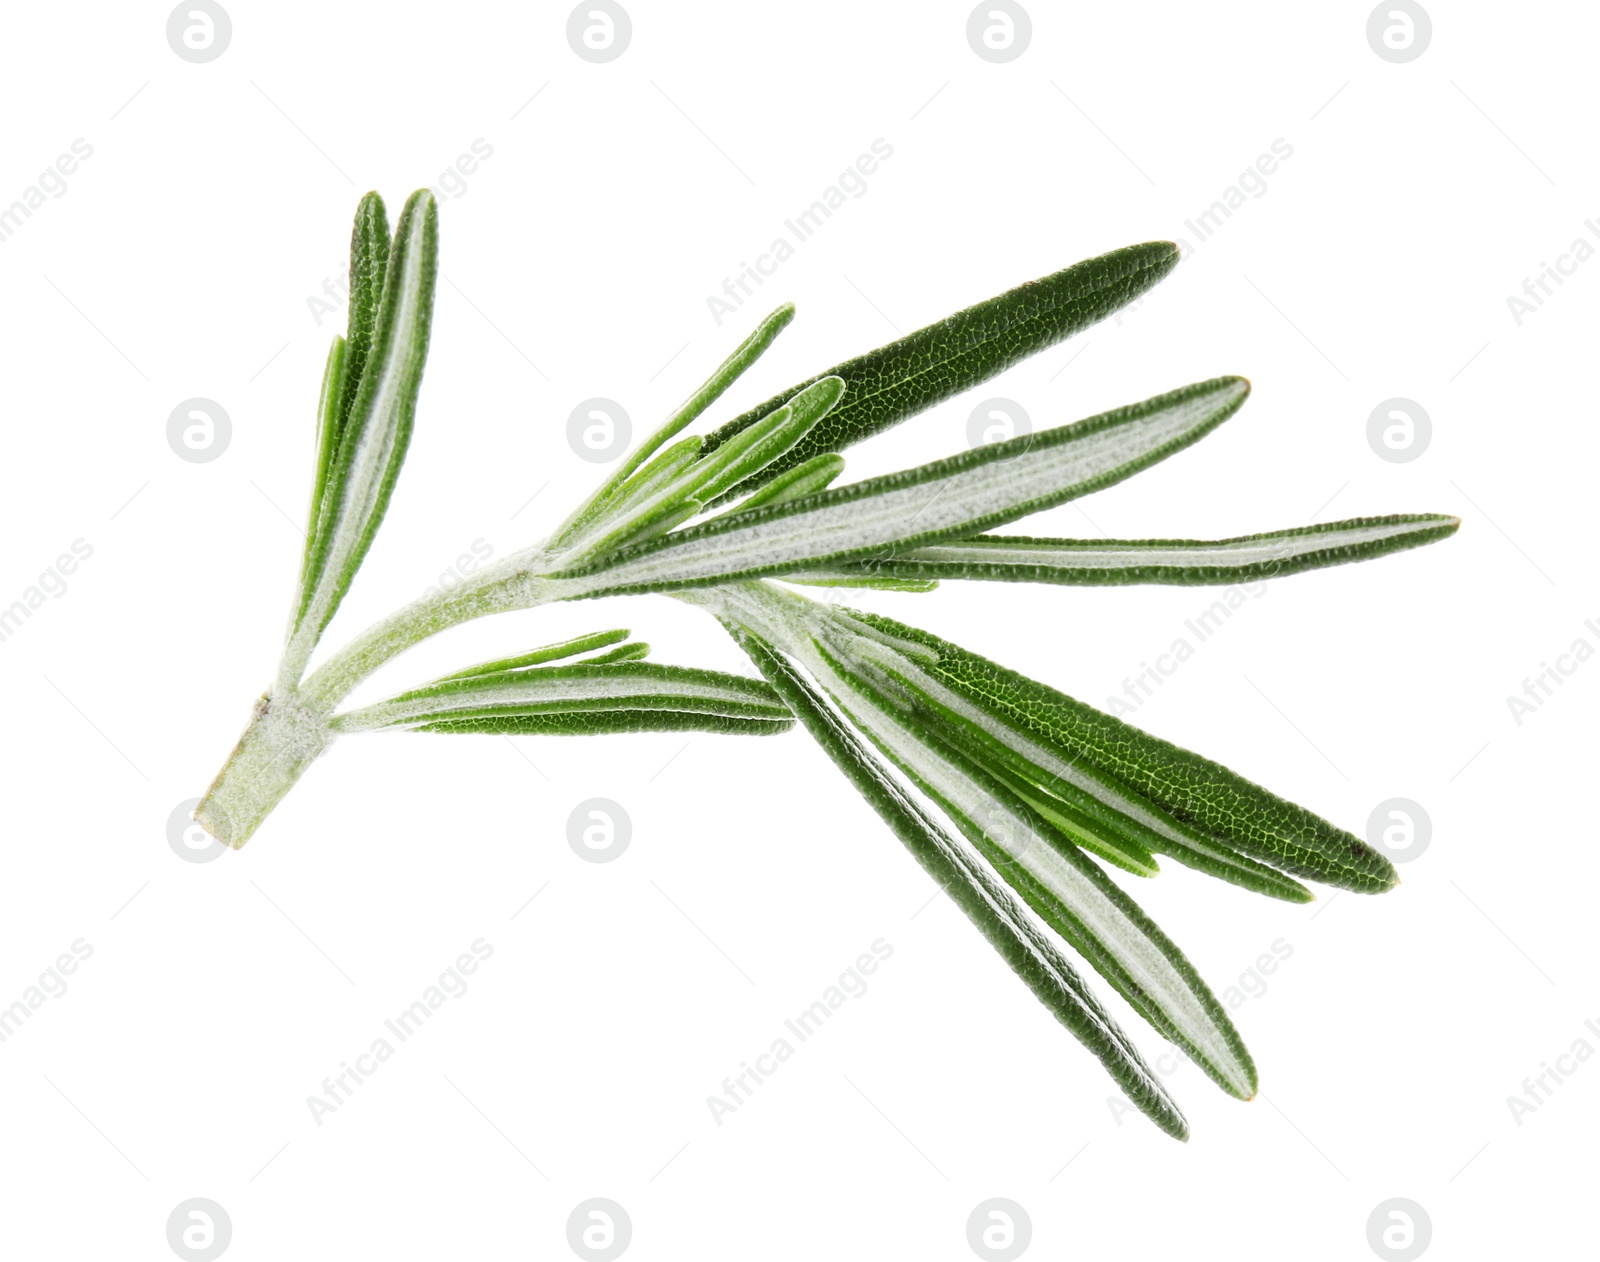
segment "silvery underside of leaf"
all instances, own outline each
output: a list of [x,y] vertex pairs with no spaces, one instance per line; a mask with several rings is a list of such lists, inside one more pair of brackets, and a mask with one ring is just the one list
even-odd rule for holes
[[765,584],[748,583],[692,596],[729,625],[784,654],[810,677],[858,730],[946,816],[1006,882],[1164,1036],[1183,1047],[1226,1091],[1245,1099],[1255,1094],[1256,1070],[1226,1014],[1183,955],[1069,837],[1063,837],[969,753],[946,739],[939,726],[918,720],[914,692],[925,658],[910,642],[857,629],[850,618]]
[[596,734],[619,731],[692,730],[769,734],[786,731],[794,718],[765,683],[736,675],[646,662],[647,644],[610,648],[626,638],[627,632],[600,633],[517,657],[476,665],[370,706],[334,716],[329,725],[339,734],[378,730],[414,730],[462,733],[468,732]]
[[559,574],[570,597],[671,590],[891,556],[900,550],[971,535],[1115,483],[1186,447],[1233,414],[1248,396],[1248,383],[1240,378],[1219,378],[1049,431],[993,445],[906,471],[743,511],[736,510],[702,524],[594,559],[582,558]]
[[[1166,539],[1134,540],[1081,540],[981,534],[946,543],[898,550],[884,558],[848,563],[826,576],[843,580],[869,578],[909,582],[966,579],[1084,585],[1162,584],[1213,585],[1256,582],[1326,567],[1366,560],[1431,543],[1454,532],[1460,521],[1438,513],[1361,518],[1214,541]],[[824,572],[806,570],[800,575],[815,582]]]
[[1016,900],[972,846],[939,824],[917,797],[863,741],[841,711],[781,651],[747,629],[731,623],[727,627],[813,737],[939,887],[950,898],[1049,1012],[1094,1054],[1132,1102],[1163,1131],[1183,1141],[1189,1128],[1180,1110],[1135,1047],[1058,948],[1048,932]]

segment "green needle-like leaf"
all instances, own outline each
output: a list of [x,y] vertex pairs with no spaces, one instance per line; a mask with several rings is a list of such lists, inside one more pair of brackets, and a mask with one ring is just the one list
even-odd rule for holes
[[384,289],[391,243],[385,203],[376,192],[369,192],[359,203],[352,231],[350,258],[350,290],[347,332],[348,368],[344,378],[339,415],[341,430],[351,414],[374,343]]
[[1123,248],[1077,264],[966,309],[891,344],[831,368],[734,419],[706,438],[706,449],[711,452],[802,389],[825,376],[840,376],[846,387],[846,401],[788,455],[772,464],[740,489],[747,490],[823,452],[838,451],[988,379],[1030,355],[1087,328],[1140,296],[1170,272],[1180,258],[1176,246],[1165,241]]
[[792,719],[778,720],[664,708],[621,708],[600,710],[497,714],[419,724],[413,730],[427,733],[517,735],[598,735],[660,731],[762,736],[781,734],[793,726]]
[[306,577],[317,549],[328,482],[337,465],[337,456],[360,382],[369,356],[382,292],[390,244],[386,210],[381,196],[371,191],[359,202],[352,230],[349,272],[350,291],[347,337],[335,337],[328,359],[319,401],[317,453],[301,577],[295,605],[296,623],[308,598]]
[[[986,535],[898,552],[889,557],[853,563],[839,570],[839,578],[855,574],[904,579],[969,579],[1081,585],[1161,584],[1202,585],[1253,582],[1379,557],[1445,539],[1459,527],[1459,519],[1436,513],[1361,518],[1214,541],[1178,540],[1076,540]],[[809,570],[804,577],[815,580],[819,575]]]
[[1052,792],[1077,791],[1142,828],[1139,839],[1151,849],[1261,892],[1304,901],[1304,888],[1262,869],[1263,863],[1298,876],[1361,892],[1381,892],[1395,885],[1396,875],[1388,860],[1358,838],[1215,763],[1144,732],[1042,684],[923,631],[877,615],[853,614],[860,622],[897,641],[918,646],[931,655],[915,662],[934,701],[1014,752],[1020,762],[1039,768]]
[[[415,728],[444,723],[452,730],[527,731],[538,726],[510,722],[552,715],[595,715],[619,711],[743,720],[747,726],[787,727],[793,719],[769,687],[760,681],[720,672],[634,661],[515,668],[447,678],[368,707],[334,717],[332,730],[343,733],[390,728]],[[603,725],[611,720],[592,718],[593,730],[620,730]],[[675,720],[661,717],[656,725],[665,729],[677,726]]]
[[562,547],[585,553],[608,545],[615,537],[628,535],[636,522],[676,503],[681,479],[700,459],[699,440],[693,437],[682,440],[661,451],[629,480],[612,487],[603,501],[597,502],[592,511],[562,537]]
[[412,195],[402,213],[388,259],[370,352],[321,497],[316,541],[307,566],[302,605],[284,661],[281,682],[297,683],[316,641],[341,602],[381,522],[406,453],[427,350],[437,269],[437,211],[432,195],[424,189]]
[[718,518],[646,544],[578,564],[565,572],[567,598],[631,591],[657,591],[712,584],[745,577],[794,573],[963,537],[1114,484],[1197,441],[1241,407],[1250,390],[1243,378],[1229,377],[1203,382],[1066,426],[981,448],[913,469]]
[[348,344],[345,338],[335,336],[331,345],[319,394],[316,456],[301,568],[294,605],[294,618],[297,622],[306,600],[307,578],[316,549],[323,505],[328,482],[337,454],[342,422],[340,412],[348,362]]
[[435,683],[501,673],[517,669],[575,657],[619,644],[629,638],[631,632],[624,628],[579,636],[570,640],[542,647],[520,655],[481,663],[439,678]]
[[775,477],[742,501],[732,511],[743,511],[764,505],[781,503],[820,491],[836,480],[845,467],[845,460],[837,455],[829,453],[817,456]]
[[850,650],[849,640],[829,634],[826,625],[814,634],[815,650],[800,659],[853,722],[947,814],[1034,910],[1082,954],[1162,1035],[1184,1047],[1226,1091],[1246,1100],[1254,1095],[1257,1077],[1250,1056],[1219,1002],[1180,951],[1077,845],[1065,839],[1021,798],[945,739],[936,726],[926,722],[872,684],[868,672],[845,665],[829,647]]
[[[1160,874],[1155,854],[1141,841],[1139,831],[1108,811],[1098,811],[1069,790],[1057,794],[1033,781],[1043,778],[1034,765],[1018,770],[1019,759],[984,733],[975,731],[913,692],[914,708],[925,712],[920,716],[927,727],[937,730],[939,738],[957,749],[1013,793],[1060,836],[1126,871],[1147,878]],[[904,677],[890,672],[896,682],[904,682]]]
[[659,454],[626,482],[615,485],[574,530],[566,534],[563,545],[568,566],[663,535],[699,515],[705,503],[774,460],[798,443],[837,403],[843,392],[842,382],[832,376],[815,383],[710,455],[701,455],[699,439],[685,439]]
[[830,376],[808,386],[769,416],[757,422],[703,458],[701,477],[695,488],[696,497],[707,503],[775,462],[802,441],[835,407],[844,393],[844,384],[839,377]]
[[803,586],[868,589],[918,594],[936,590],[938,586],[937,580],[904,579],[893,577],[882,577],[865,573],[853,574],[844,572],[812,574],[808,572],[791,576],[784,576],[785,581]]
[[[747,337],[700,388],[682,405],[585,501],[551,537],[551,547],[568,546],[586,532],[595,520],[615,507],[620,490],[653,453],[700,416],[741,375],[761,356],[794,317],[795,309],[792,303],[786,303],[775,310]],[[694,450],[699,454],[703,440],[695,439]]]
[[703,456],[694,467],[691,481],[697,493],[703,490],[707,500],[754,468],[759,468],[764,454],[789,432],[795,411],[786,403],[711,454]]
[[1153,875],[1153,853],[1165,854],[1186,865],[1252,891],[1293,902],[1310,902],[1314,896],[1306,887],[1272,868],[1238,853],[1232,846],[1165,813],[1103,775],[1082,760],[1072,761],[1037,743],[1003,713],[981,707],[951,691],[927,671],[901,661],[898,670],[885,667],[935,719],[946,725],[942,733],[982,763],[986,771],[1007,783],[1037,811],[1085,849],[1140,875]]
[[585,659],[585,664],[596,665],[639,660],[648,657],[652,647],[647,643],[642,641],[635,641]]
[[1189,1128],[1179,1109],[1128,1038],[1045,933],[1018,907],[1000,881],[959,842],[944,832],[894,780],[833,709],[774,647],[750,632],[732,624],[728,628],[781,697],[819,744],[922,866],[1051,1013],[1095,1055],[1131,1101],[1162,1130],[1180,1140],[1187,1139]]
[[785,303],[769,314],[712,375],[624,464],[618,472],[619,479],[624,480],[658,447],[693,422],[733,384],[767,349],[794,317],[795,309],[792,303]]

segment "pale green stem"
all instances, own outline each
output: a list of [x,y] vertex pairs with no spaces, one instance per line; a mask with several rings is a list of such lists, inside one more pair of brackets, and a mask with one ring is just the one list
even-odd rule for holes
[[541,547],[511,555],[461,586],[422,598],[369,628],[297,686],[281,682],[257,702],[244,733],[196,809],[195,818],[211,834],[236,849],[241,846],[337,735],[329,720],[334,707],[369,674],[410,647],[457,624],[494,613],[537,606],[560,598],[568,590],[541,575],[548,561]]
[[367,629],[313,672],[298,688],[306,705],[326,715],[365,678],[388,661],[418,643],[462,622],[501,612],[535,607],[558,598],[556,586],[542,576],[546,555],[538,548],[513,554],[462,585],[418,599]]

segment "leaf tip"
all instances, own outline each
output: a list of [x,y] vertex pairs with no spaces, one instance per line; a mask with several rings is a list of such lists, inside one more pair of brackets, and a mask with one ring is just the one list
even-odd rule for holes
[[423,188],[415,191],[409,196],[402,211],[397,229],[397,235],[416,216],[421,216],[423,223],[423,230],[431,239],[436,240],[437,234],[438,204],[431,189]]
[[1158,270],[1163,277],[1182,257],[1182,250],[1175,242],[1168,240],[1153,240],[1120,248],[1089,262],[1093,263],[1118,259],[1133,261],[1140,270]]
[[754,337],[762,342],[762,350],[791,323],[796,314],[796,307],[793,301],[786,301],[777,307],[758,324]]

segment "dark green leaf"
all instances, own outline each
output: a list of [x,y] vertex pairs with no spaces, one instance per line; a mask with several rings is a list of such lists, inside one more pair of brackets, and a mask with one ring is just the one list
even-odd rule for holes
[[349,348],[339,413],[341,432],[351,413],[372,349],[384,289],[391,242],[385,204],[377,192],[369,192],[359,203],[352,231],[349,275],[350,291],[346,341]]
[[823,452],[838,451],[992,377],[1026,357],[1092,325],[1140,296],[1165,276],[1178,262],[1178,247],[1165,241],[1123,248],[1077,264],[966,309],[891,344],[841,364],[780,393],[706,436],[706,451],[711,451],[821,377],[838,375],[846,385],[845,401],[795,448],[729,495],[741,494]]
[[[1227,849],[1294,875],[1361,892],[1383,892],[1398,880],[1390,862],[1363,841],[1214,762],[1144,732],[1042,684],[923,631],[876,615],[854,614],[862,622],[886,634],[932,651],[933,659],[919,662],[921,670],[994,722],[984,725],[1008,743],[1018,734],[1055,757],[1059,768],[1076,768],[1088,793],[1108,792],[1105,802],[1127,813],[1142,806],[1157,813],[1151,823],[1171,822],[1178,846],[1193,850],[1208,836]],[[1186,863],[1192,860],[1169,842],[1150,847]],[[1209,856],[1215,862],[1226,862],[1226,851]]]

